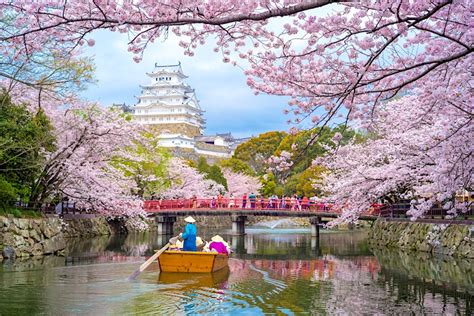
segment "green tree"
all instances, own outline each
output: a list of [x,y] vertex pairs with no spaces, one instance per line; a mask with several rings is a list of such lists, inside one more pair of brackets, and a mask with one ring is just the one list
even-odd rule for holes
[[274,194],[275,194],[275,190],[277,186],[276,183],[273,173],[269,172],[268,173],[261,177],[261,180],[262,186],[260,190],[260,193],[265,196],[270,196]]
[[208,174],[209,172],[210,166],[207,161],[205,157],[200,156],[198,159],[197,166],[198,171],[203,174]]
[[[294,135],[287,135],[283,138],[278,147],[275,151],[275,155],[279,155],[283,150],[293,154],[294,164],[287,174],[288,177],[301,173],[311,166],[313,160],[317,157],[323,156],[327,151],[326,146],[334,146],[333,138],[336,133],[340,133],[342,135],[341,144],[345,144],[355,136],[355,132],[352,130],[343,126],[339,126],[335,128],[326,127],[322,128],[318,127],[310,130],[304,130]],[[317,136],[316,140],[309,144],[307,143],[315,137]],[[293,148],[296,144],[296,149]]]
[[206,177],[208,179],[214,180],[217,183],[223,185],[226,191],[228,190],[227,183],[227,181],[222,172],[221,168],[217,165],[212,165],[209,170],[209,172]]
[[4,90],[0,95],[0,189],[3,201],[7,201],[14,197],[27,198],[31,191],[31,187],[34,181],[39,175],[45,160],[45,153],[55,150],[55,139],[52,132],[52,127],[47,117],[43,111],[39,109],[34,113],[30,112],[25,105],[15,105]]
[[321,183],[322,173],[326,170],[319,166],[313,166],[308,168],[299,174],[297,176],[296,190],[296,194],[309,197],[314,196],[321,196],[322,192],[318,183]]
[[226,191],[227,189],[228,191],[227,182],[227,181],[223,174],[221,169],[218,165],[214,164],[215,165],[210,166],[205,158],[201,156],[198,160],[197,165],[198,172],[204,175],[206,179],[212,180],[219,184],[223,185]]
[[261,134],[257,137],[252,138],[244,143],[240,144],[236,149],[233,158],[241,160],[249,164],[249,165],[256,173],[260,175],[264,174],[266,169],[265,161],[274,154],[283,138],[287,135],[285,132],[277,131],[273,131]]
[[[145,143],[138,143],[132,148],[128,149],[131,155],[127,157],[114,157],[112,164],[123,171],[124,175],[134,180],[137,187],[137,192],[132,192],[142,198],[150,198],[158,194],[170,185],[167,181],[166,175],[167,165],[171,155],[166,149],[159,146],[157,138],[150,133],[145,133],[143,136],[146,141]],[[137,157],[137,159],[130,157]]]
[[234,158],[233,157],[228,159],[224,159],[219,162],[221,168],[227,168],[233,171],[233,172],[246,174],[252,176],[256,175],[255,174],[255,173],[249,165],[244,161],[240,159]]

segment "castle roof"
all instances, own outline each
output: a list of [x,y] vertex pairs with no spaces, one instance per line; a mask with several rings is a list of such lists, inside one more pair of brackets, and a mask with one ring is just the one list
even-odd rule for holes
[[177,74],[182,78],[187,78],[186,74],[185,76],[182,70],[181,63],[179,62],[178,64],[172,65],[174,64],[168,65],[158,65],[156,62],[154,69],[151,73],[147,73],[147,75],[153,77],[162,75],[167,74]]

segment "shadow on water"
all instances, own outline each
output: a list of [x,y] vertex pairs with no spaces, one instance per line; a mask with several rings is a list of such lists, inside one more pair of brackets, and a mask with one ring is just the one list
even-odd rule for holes
[[168,241],[169,236],[158,236],[154,234],[140,234],[68,240],[68,257],[43,257],[4,263],[0,267],[0,314],[84,314],[93,315],[116,314],[224,314],[239,313],[256,315],[268,313],[355,314],[473,314],[474,277],[472,261],[402,252],[386,249],[368,249],[367,235],[364,231],[322,233],[319,242],[310,236],[306,229],[273,229],[249,228],[245,236],[231,236],[228,231],[202,230],[198,233],[206,239],[218,233],[231,243],[236,251],[229,260],[229,269],[210,274],[159,273],[157,264],[153,264],[134,282],[128,282],[127,278],[148,255]]
[[463,259],[459,259],[443,256],[436,256],[426,253],[419,253],[411,252],[407,253],[388,249],[383,249],[374,248],[372,250],[381,266],[380,277],[379,281],[381,286],[389,286],[392,290],[393,295],[397,297],[397,300],[408,301],[422,305],[425,304],[425,300],[432,302],[434,297],[438,298],[438,307],[443,314],[454,312],[448,309],[448,303],[453,301],[458,302],[465,302],[464,308],[467,315],[474,313],[474,265],[472,260]]

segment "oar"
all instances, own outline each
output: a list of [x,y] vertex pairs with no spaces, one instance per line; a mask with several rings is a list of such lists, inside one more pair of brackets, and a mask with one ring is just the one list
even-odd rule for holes
[[133,280],[137,278],[140,273],[142,272],[154,261],[170,246],[170,243],[167,243],[165,246],[158,251],[146,261],[141,265],[140,265],[139,269],[132,273],[132,274],[129,278],[129,280]]

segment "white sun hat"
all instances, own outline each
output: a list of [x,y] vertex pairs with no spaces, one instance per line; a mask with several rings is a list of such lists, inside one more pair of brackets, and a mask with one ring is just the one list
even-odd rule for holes
[[214,235],[211,239],[211,241],[216,242],[224,242],[224,240],[221,236],[217,235],[215,237]]
[[197,221],[193,218],[194,217],[189,216],[185,218],[184,221],[189,223],[193,223]]
[[199,246],[204,243],[204,242],[201,237],[196,237],[196,246]]

